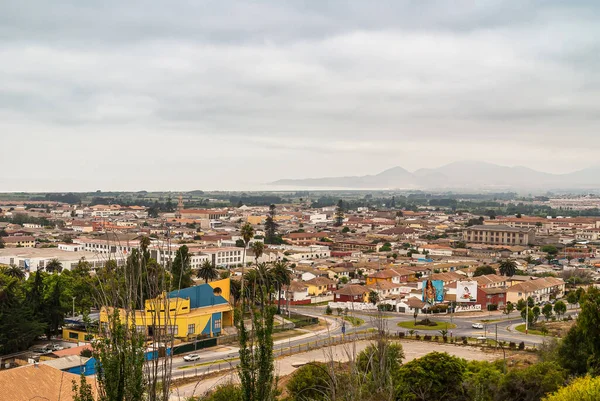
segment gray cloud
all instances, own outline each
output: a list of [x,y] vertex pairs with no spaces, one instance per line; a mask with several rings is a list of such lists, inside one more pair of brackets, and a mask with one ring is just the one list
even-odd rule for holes
[[481,159],[504,164],[521,164],[549,171],[572,171],[595,163],[595,150],[600,146],[598,105],[600,101],[600,26],[596,23],[600,8],[596,2],[529,1],[511,2],[384,1],[203,2],[113,1],[81,3],[73,0],[49,3],[41,1],[0,2],[0,130],[5,151],[0,158],[0,190],[120,189],[195,188],[247,188],[282,177],[327,176],[372,173],[397,164],[413,170],[463,159]]

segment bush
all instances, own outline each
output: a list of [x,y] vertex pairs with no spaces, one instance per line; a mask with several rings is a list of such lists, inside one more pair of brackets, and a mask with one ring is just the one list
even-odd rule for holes
[[207,396],[203,398],[203,401],[243,401],[243,393],[241,387],[237,385],[231,383],[229,384],[224,384],[219,386],[214,390]]
[[422,337],[418,334],[416,334],[415,337],[416,340],[420,340],[421,338]]
[[301,399],[322,400],[329,399],[329,391],[330,385],[327,374],[324,373],[328,371],[327,365],[315,363],[311,363],[301,367],[294,372],[286,385],[289,394],[292,400]]
[[463,345],[468,345],[468,341],[467,337],[462,337],[462,341]]
[[567,386],[560,389],[555,393],[545,398],[545,401],[593,401],[600,400],[600,377],[591,378],[591,376],[587,376],[575,380]]
[[417,321],[417,325],[428,326],[433,326],[433,327],[437,326],[437,323],[430,320],[430,319],[427,318],[422,320],[418,322]]
[[525,348],[525,344],[523,341],[519,343],[518,349],[520,350],[524,350]]
[[328,304],[325,310],[325,314],[328,315],[332,315],[333,312],[331,307]]
[[439,340],[439,339],[438,335],[435,335],[434,337],[434,341],[438,342]]
[[515,349],[516,347],[516,343],[515,343],[511,341],[509,344],[509,348],[511,349]]
[[448,342],[448,337],[447,336],[443,336],[443,342],[446,343]]
[[426,341],[431,341],[432,339],[431,335],[424,335],[423,339]]
[[398,334],[400,338],[404,338],[406,335],[406,333],[404,332],[399,332],[399,334]]

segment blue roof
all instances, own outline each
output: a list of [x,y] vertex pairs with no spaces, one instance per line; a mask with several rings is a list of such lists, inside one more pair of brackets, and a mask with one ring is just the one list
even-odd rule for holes
[[191,309],[222,304],[227,304],[228,302],[223,296],[214,294],[213,287],[209,284],[203,284],[170,292],[168,295],[169,298],[190,298],[190,307]]

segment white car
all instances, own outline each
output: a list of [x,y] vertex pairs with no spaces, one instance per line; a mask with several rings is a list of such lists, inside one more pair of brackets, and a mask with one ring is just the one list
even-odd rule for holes
[[51,348],[52,351],[57,351],[64,350],[64,347],[58,344],[53,344]]
[[473,323],[472,326],[472,328],[479,329],[483,329],[484,327],[484,325],[480,323]]
[[187,361],[195,361],[200,359],[200,355],[198,354],[191,354],[183,357],[184,360]]

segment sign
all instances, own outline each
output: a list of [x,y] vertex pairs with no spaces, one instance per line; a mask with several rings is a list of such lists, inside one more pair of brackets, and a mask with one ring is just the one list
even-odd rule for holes
[[439,303],[444,301],[444,297],[443,280],[425,280],[423,283],[423,295],[422,300],[430,305],[434,305],[435,303]]
[[470,302],[472,303],[477,302],[477,281],[458,281],[457,283],[456,298],[456,302],[462,303],[465,302]]

